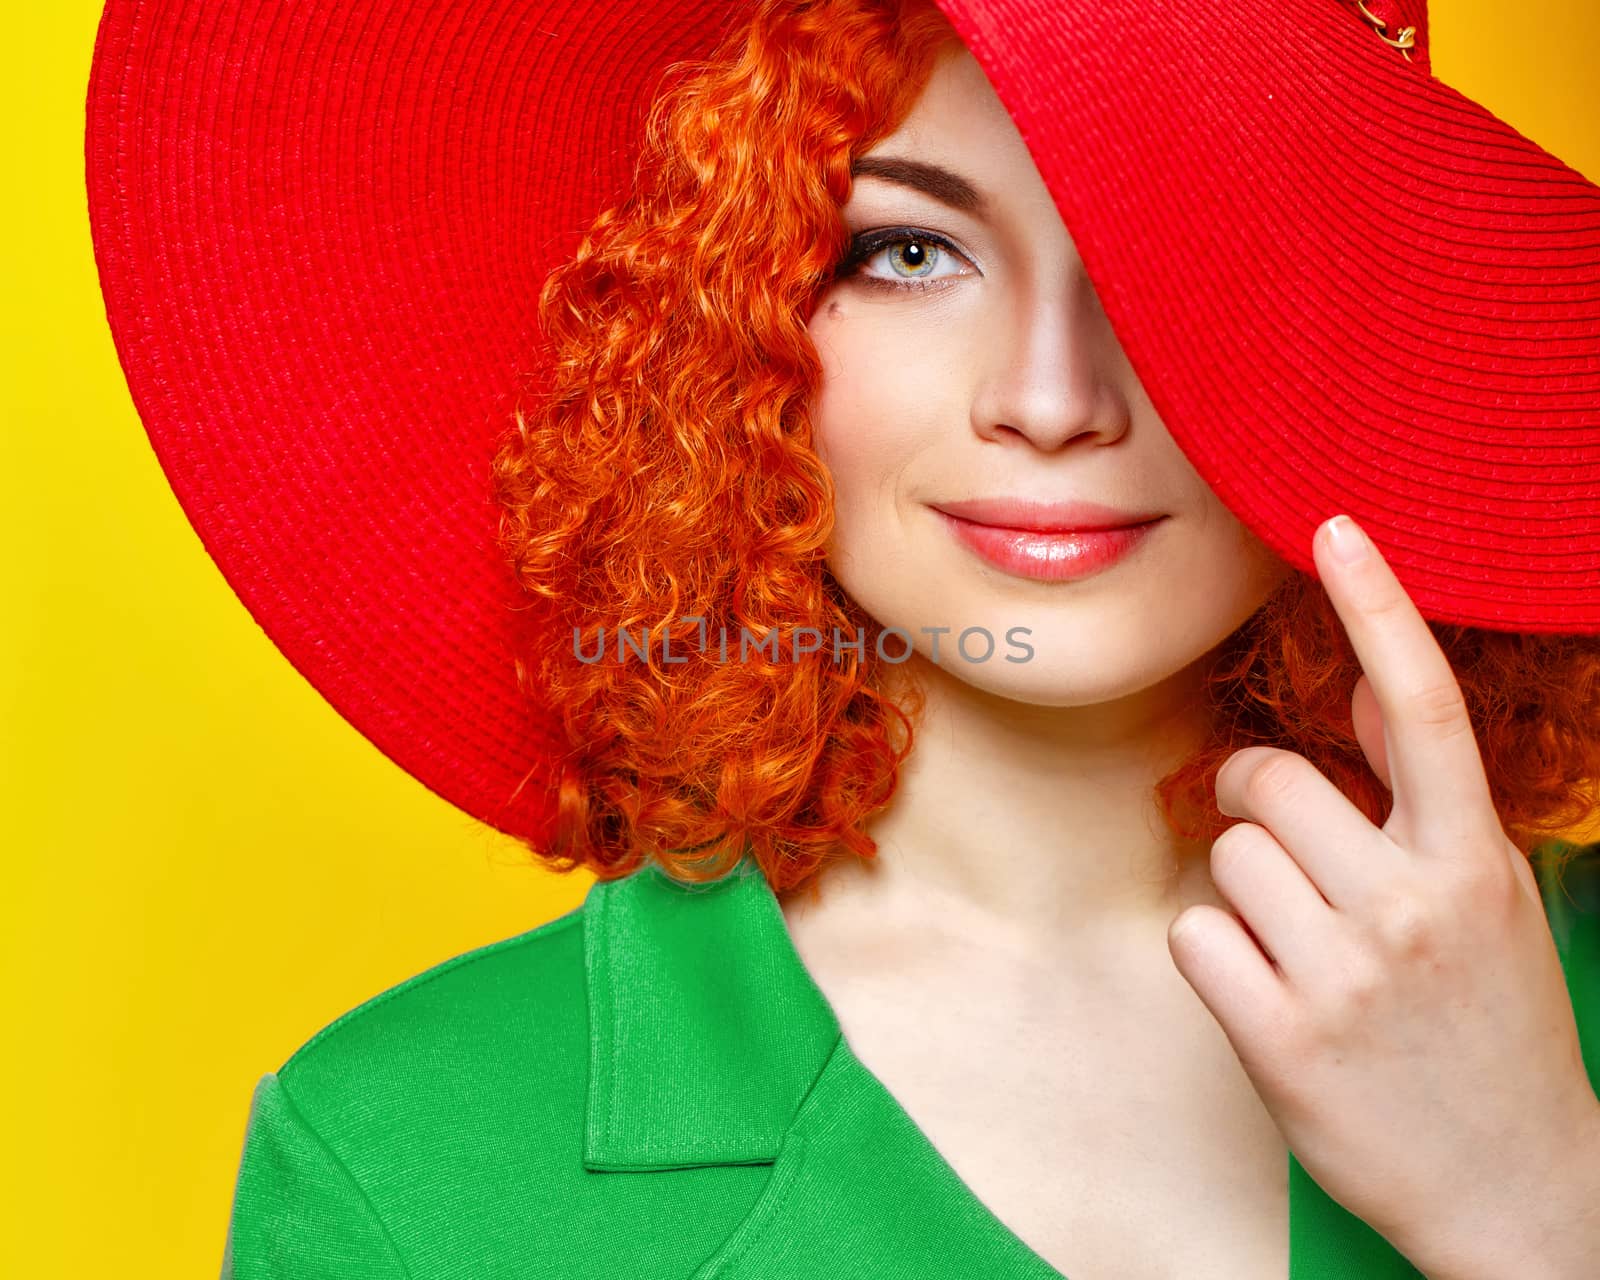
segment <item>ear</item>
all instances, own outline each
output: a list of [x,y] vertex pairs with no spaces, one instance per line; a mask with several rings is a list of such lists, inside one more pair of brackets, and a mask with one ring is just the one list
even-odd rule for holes
[[1393,792],[1389,771],[1382,713],[1369,680],[1364,672],[1356,682],[1352,696],[1352,718],[1356,736],[1370,767],[1386,788]]

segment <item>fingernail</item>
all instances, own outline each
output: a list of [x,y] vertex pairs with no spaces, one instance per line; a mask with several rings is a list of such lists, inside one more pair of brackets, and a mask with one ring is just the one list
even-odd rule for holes
[[1330,547],[1335,557],[1343,563],[1354,563],[1366,557],[1371,545],[1365,534],[1349,516],[1341,514],[1333,518],[1328,525]]

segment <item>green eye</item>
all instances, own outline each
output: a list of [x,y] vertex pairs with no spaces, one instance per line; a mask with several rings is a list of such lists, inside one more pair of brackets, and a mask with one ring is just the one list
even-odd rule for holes
[[902,259],[915,259],[910,263],[915,268],[924,268],[931,262],[937,262],[940,250],[937,245],[914,239],[897,239],[884,247],[889,250],[890,261],[894,262],[896,246],[906,246]]
[[[865,285],[892,289],[936,287],[956,278],[953,274],[934,277],[929,274],[947,251],[954,257],[961,258],[959,251],[942,237],[910,228],[890,228],[862,233],[854,238],[838,273],[840,278],[852,278]],[[895,277],[866,274],[860,268],[884,250],[889,250],[889,261]],[[906,276],[895,264],[897,260],[920,273]]]

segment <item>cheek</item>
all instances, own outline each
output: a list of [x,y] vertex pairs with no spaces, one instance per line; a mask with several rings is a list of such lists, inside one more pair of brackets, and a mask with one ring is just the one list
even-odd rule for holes
[[1273,593],[1291,569],[1209,492],[1167,531],[1172,535],[1139,584],[1138,598],[1129,602],[1135,614],[1158,613],[1165,619],[1171,638],[1179,647],[1206,650],[1243,624]]
[[840,510],[893,499],[893,490],[907,484],[916,485],[918,469],[926,470],[931,459],[937,459],[937,397],[885,372],[881,362],[859,358],[854,352],[848,365],[836,364],[808,406],[813,448],[832,476]]
[[1193,557],[1191,568],[1218,590],[1225,592],[1233,600],[1252,598],[1257,604],[1282,582],[1291,567],[1244,524],[1191,469],[1190,477],[1197,496],[1188,548]]
[[1229,512],[1229,519],[1234,529],[1234,544],[1239,581],[1237,590],[1251,603],[1252,610],[1271,595],[1293,571],[1292,567]]
[[1199,588],[1196,606],[1213,614],[1209,625],[1220,634],[1228,634],[1247,619],[1266,601],[1290,573],[1291,568],[1225,508],[1213,526],[1214,534],[1202,540],[1185,571],[1192,585]]

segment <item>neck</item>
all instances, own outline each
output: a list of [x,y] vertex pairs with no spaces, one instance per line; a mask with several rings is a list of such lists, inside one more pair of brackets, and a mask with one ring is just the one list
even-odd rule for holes
[[1135,929],[1164,932],[1174,915],[1195,901],[1222,903],[1211,883],[1204,849],[1173,837],[1154,802],[1154,784],[1201,740],[1199,670],[1190,668],[1162,684],[1118,700],[1074,707],[1039,707],[988,693],[927,664],[913,669],[927,699],[894,799],[866,828],[879,847],[873,862],[848,857],[825,871],[818,896],[850,895],[861,910],[882,919],[937,921],[942,929],[1035,953]]

